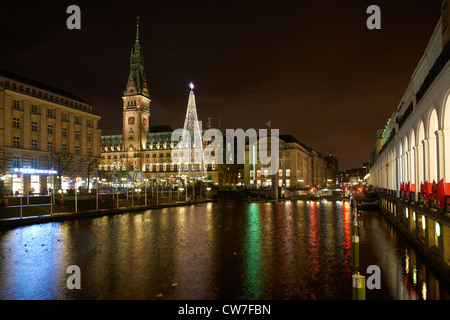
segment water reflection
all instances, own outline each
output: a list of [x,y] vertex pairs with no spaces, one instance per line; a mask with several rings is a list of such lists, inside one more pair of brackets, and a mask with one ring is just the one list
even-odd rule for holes
[[[192,206],[168,208],[143,212],[22,227],[0,233],[0,299],[351,299],[351,210],[348,202],[287,201],[283,202],[255,203],[240,202],[211,203]],[[364,270],[371,264],[378,264],[382,271],[382,290],[366,291],[367,299],[440,299],[449,293],[442,283],[409,245],[377,213],[365,213],[358,216],[361,222],[360,269]],[[66,267],[72,264],[79,265],[82,273],[82,290],[68,290],[66,286]]]
[[[382,290],[366,290],[367,299],[423,300],[429,300],[450,299],[449,284],[411,245],[405,237],[400,233],[386,220],[376,212],[366,212],[360,215],[360,220],[363,221],[364,228],[360,238],[361,242],[362,270],[366,269],[368,265],[375,264],[379,265],[382,273]],[[374,243],[378,244],[374,249],[373,245]]]
[[244,285],[245,291],[242,298],[253,299],[258,299],[262,292],[262,277],[261,270],[262,264],[261,241],[260,218],[259,206],[255,203],[249,205],[247,217],[248,217],[247,224],[245,246],[246,250],[245,255],[245,265],[244,267],[245,273],[244,277],[245,281]]

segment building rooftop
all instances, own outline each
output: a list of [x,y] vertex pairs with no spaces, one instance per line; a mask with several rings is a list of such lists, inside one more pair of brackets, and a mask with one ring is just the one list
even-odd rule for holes
[[[69,92],[53,87],[38,81],[34,80],[28,78],[14,73],[9,71],[0,69],[0,77],[4,77],[14,81],[20,82],[49,92],[55,94],[62,96],[62,97],[77,101],[87,105],[91,106],[90,102],[87,101]],[[9,89],[21,92],[17,89],[13,89],[10,86]],[[50,102],[59,103],[59,102],[50,100]],[[48,100],[42,97],[37,98]],[[26,93],[24,94],[33,95],[30,93]],[[82,109],[81,109],[83,111],[87,111]],[[62,104],[66,106],[68,105]]]

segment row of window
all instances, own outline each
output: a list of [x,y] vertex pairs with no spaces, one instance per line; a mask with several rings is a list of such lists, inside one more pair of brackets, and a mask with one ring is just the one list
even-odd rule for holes
[[[279,179],[278,182],[278,186],[281,187],[290,187],[291,185],[291,181],[290,179],[286,179],[283,183],[283,179]],[[272,185],[272,181],[271,180],[263,181],[259,179],[256,181],[257,185],[262,186],[270,186]],[[250,184],[254,184],[255,182],[254,180],[250,180]]]
[[[16,136],[13,136],[13,147],[16,148],[20,148],[20,138]],[[37,139],[31,139],[31,149],[34,150],[38,150],[38,143]],[[52,141],[48,141],[47,144],[47,152],[51,152],[55,151],[54,146]],[[67,144],[61,144],[61,152],[65,153],[68,151],[67,148]],[[80,154],[80,147],[78,146],[74,146],[74,153],[76,154]],[[87,155],[90,156],[92,155],[91,150],[91,148],[87,148],[86,151]]]
[[[172,171],[177,172],[179,171],[179,165],[175,164],[167,164],[163,163],[165,164],[146,164],[145,169],[145,171],[150,172],[168,172]],[[112,166],[105,165],[104,168],[106,171],[111,170],[122,170],[122,166],[118,166],[110,165]],[[216,166],[213,162],[213,164],[207,164],[206,166],[206,170],[208,171],[212,171],[216,170]]]
[[[47,168],[50,168],[49,169],[53,167],[53,160],[51,159],[45,159],[47,160],[36,158],[31,158],[30,165],[33,168],[39,168],[43,166],[44,166],[44,163],[46,160]],[[12,163],[13,167],[18,168],[16,167],[21,167],[22,162],[20,156],[13,156],[13,160]]]
[[[47,118],[51,118],[55,119],[56,115],[53,109],[47,109]],[[21,111],[20,103],[18,100],[14,100],[13,107],[14,111],[15,110]],[[38,114],[37,107],[36,105],[32,105],[31,108],[31,113],[36,115]],[[61,120],[66,122],[69,121],[67,113],[62,113],[61,116]],[[74,122],[75,124],[79,124],[81,125],[80,117],[79,116],[75,116],[74,118]],[[86,124],[88,127],[92,127],[92,120],[90,119],[86,119]]]
[[[116,155],[110,156],[112,155],[107,155],[109,156],[102,156],[103,161],[104,160],[106,159],[111,160],[112,158],[116,160],[118,159],[118,156]],[[120,158],[128,158],[128,154],[122,154],[121,153]],[[157,154],[153,152],[152,157],[153,159],[157,158]],[[159,153],[159,158],[164,158],[164,154],[165,153]],[[171,153],[166,153],[165,155],[168,159],[169,158],[171,157]],[[138,158],[139,156],[139,154],[135,153],[133,155],[134,158]],[[145,158],[150,158],[150,154],[147,154],[146,153]]]
[[55,95],[28,87],[24,87],[23,85],[15,83],[10,84],[10,81],[6,80],[5,83],[5,88],[11,88],[15,90],[43,98],[58,103],[78,109],[78,110],[89,111],[89,106],[84,104],[72,101]]
[[[285,171],[285,175],[284,176],[289,177],[291,176],[291,171],[290,169],[286,169]],[[269,172],[268,169],[264,169],[263,171],[263,175],[266,177],[268,177]],[[283,176],[283,171],[283,169],[279,169],[278,174],[279,176]],[[260,177],[261,175],[261,170],[257,170],[257,177]],[[250,177],[253,177],[254,171],[252,170],[250,170]]]
[[[13,128],[20,129],[20,119],[18,118],[13,118]],[[34,132],[38,132],[38,124],[36,121],[32,121],[31,124],[31,131]],[[54,132],[54,126],[48,123],[47,128],[47,134],[53,134]],[[61,136],[63,137],[67,137],[67,128],[63,127],[62,129],[61,127]],[[92,134],[88,132],[87,134],[86,132],[86,139],[89,143],[92,139]],[[74,133],[75,135],[75,139],[80,139],[80,131],[76,130]]]
[[[110,156],[112,155],[107,155],[109,156],[102,156],[103,161],[104,160],[109,159],[107,160],[111,160],[112,158],[116,160],[118,159],[118,156],[116,155]],[[128,154],[122,154],[121,153],[120,158],[128,158]],[[157,153],[152,153],[152,158],[155,159],[157,158]],[[159,152],[159,158],[164,158],[164,154],[162,151],[160,154]],[[135,158],[139,158],[139,154],[138,153],[134,153],[133,156]],[[169,158],[171,157],[171,153],[166,153],[165,155],[168,159]],[[145,153],[145,158],[150,158],[150,154],[148,152],[146,155]],[[176,157],[178,156],[178,152],[174,152],[174,157]],[[214,151],[212,151],[210,156],[214,156]],[[196,155],[197,156],[198,156],[197,152]]]

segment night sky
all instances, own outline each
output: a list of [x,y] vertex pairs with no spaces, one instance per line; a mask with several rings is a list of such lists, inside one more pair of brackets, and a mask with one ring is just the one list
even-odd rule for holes
[[[360,167],[374,148],[376,129],[382,128],[399,103],[440,16],[440,0],[393,0],[257,1],[190,1],[99,1],[94,3],[79,1],[2,1],[0,9],[0,68],[10,71],[70,92],[92,103],[96,112],[102,116],[100,127],[104,135],[122,133],[122,97],[129,71],[130,48],[134,44],[136,31],[136,16],[140,14],[140,40],[144,51],[145,67],[151,100],[151,124],[170,124],[175,129],[183,126],[189,93],[188,82],[194,82],[199,120],[206,121],[210,116],[216,126],[220,115],[222,128],[267,128],[264,124],[268,121],[283,134],[291,134],[318,152],[326,154],[331,150],[338,159],[340,170]],[[67,30],[66,25],[66,7],[75,3],[81,7],[81,30]],[[381,30],[368,30],[366,8],[373,3],[381,8]]]

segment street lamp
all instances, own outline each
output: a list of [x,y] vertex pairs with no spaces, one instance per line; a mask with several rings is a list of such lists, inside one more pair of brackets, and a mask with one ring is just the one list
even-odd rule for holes
[[[179,191],[183,192],[184,190],[184,188],[182,187],[178,189]],[[179,200],[179,192],[178,194],[178,202]]]

